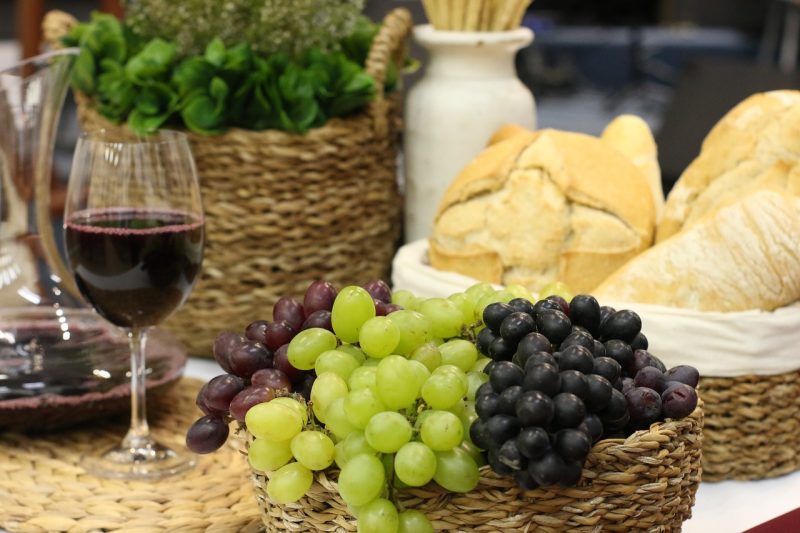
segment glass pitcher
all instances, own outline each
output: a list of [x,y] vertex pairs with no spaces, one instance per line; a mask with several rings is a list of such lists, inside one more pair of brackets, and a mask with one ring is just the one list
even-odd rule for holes
[[127,363],[127,344],[120,332],[101,319],[82,302],[62,259],[56,239],[63,207],[51,202],[51,173],[56,131],[69,80],[69,73],[78,49],[63,49],[37,56],[0,72],[0,400],[47,394],[73,394],[111,388],[115,364],[123,376]]

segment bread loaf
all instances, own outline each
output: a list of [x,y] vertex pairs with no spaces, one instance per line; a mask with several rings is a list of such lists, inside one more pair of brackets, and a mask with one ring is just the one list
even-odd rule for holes
[[663,215],[657,229],[657,241],[661,242],[683,229],[692,225],[719,206],[736,200],[753,191],[769,187],[779,187],[800,195],[800,92],[783,90],[756,94],[743,101],[726,114],[710,132],[704,141],[699,155],[686,169],[668,196]]
[[617,149],[641,170],[646,179],[652,193],[655,207],[656,221],[660,219],[665,203],[657,152],[657,145],[650,129],[646,122],[638,116],[632,115],[620,115],[607,125],[601,136],[602,140]]
[[639,170],[621,153],[603,141],[587,135],[551,130],[514,135],[489,147],[467,166],[446,191],[440,203],[429,248],[429,258],[434,267],[459,273],[493,283],[522,284],[536,291],[550,281],[561,280],[577,291],[588,291],[619,267],[651,244],[655,218],[652,196],[646,181]]
[[626,264],[592,292],[600,301],[647,303],[706,311],[741,311],[753,309],[772,310],[800,299],[800,199],[781,188],[768,188],[752,192],[729,205],[720,207],[681,232],[661,242]]

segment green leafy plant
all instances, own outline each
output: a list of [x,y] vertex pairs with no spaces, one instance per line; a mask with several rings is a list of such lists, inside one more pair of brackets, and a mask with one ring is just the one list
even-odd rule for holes
[[[299,54],[279,51],[266,55],[257,53],[249,43],[242,42],[229,46],[219,37],[210,40],[200,54],[182,55],[176,42],[156,37],[146,41],[110,15],[94,13],[90,22],[76,25],[63,40],[64,44],[81,47],[72,74],[73,86],[93,99],[99,112],[114,123],[126,122],[138,134],[152,133],[166,124],[183,125],[190,130],[202,134],[219,134],[231,126],[254,130],[277,129],[298,133],[323,125],[331,118],[345,116],[360,111],[375,96],[375,81],[363,68],[370,45],[377,31],[376,26],[364,18],[358,20],[354,30],[335,51],[312,47]],[[387,87],[391,90],[397,70],[388,73]]]

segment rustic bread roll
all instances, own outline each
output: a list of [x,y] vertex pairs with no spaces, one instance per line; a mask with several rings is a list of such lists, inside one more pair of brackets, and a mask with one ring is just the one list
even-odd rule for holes
[[657,230],[657,242],[663,241],[683,229],[692,225],[718,206],[765,187],[780,187],[800,195],[800,95],[799,91],[773,91],[753,95],[736,106],[716,124],[703,142],[700,154],[686,169],[668,196],[663,215]]
[[656,221],[660,219],[665,202],[655,140],[649,127],[645,121],[636,115],[620,115],[607,125],[600,138],[618,150],[640,169],[648,182],[654,201]]
[[630,302],[654,304],[705,311],[740,311],[752,309],[772,310],[796,301],[800,296],[800,199],[781,188],[769,188],[752,192],[732,203],[721,207],[705,216],[690,227],[651,248],[626,264],[592,292],[600,301]]
[[496,130],[492,135],[487,143],[487,147],[506,140],[520,134],[529,134],[533,131],[515,124],[505,124]]
[[578,292],[591,290],[612,272],[651,244],[654,224],[654,205],[649,188],[640,171],[621,153],[599,139],[587,135],[551,130],[515,135],[488,148],[467,166],[446,191],[440,203],[429,248],[429,259],[435,268],[452,271],[493,283],[522,284],[536,291],[550,281],[561,280]]

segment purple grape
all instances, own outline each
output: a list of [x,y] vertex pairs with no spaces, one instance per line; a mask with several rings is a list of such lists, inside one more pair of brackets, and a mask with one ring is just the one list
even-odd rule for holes
[[601,317],[599,304],[593,296],[587,295],[576,295],[571,301],[569,305],[570,311],[569,315],[573,324],[582,326],[593,335],[597,334],[599,329]]
[[535,322],[532,316],[526,313],[515,311],[507,316],[501,324],[500,330],[500,335],[508,342],[514,345],[518,345],[520,340],[528,334],[534,332],[536,328]]
[[295,392],[301,395],[306,401],[310,401],[311,390],[313,386],[316,376],[311,372],[303,373],[303,377],[297,384],[295,388]]
[[333,332],[331,321],[331,311],[325,310],[319,310],[310,314],[303,324],[301,328],[303,330],[311,328],[322,328]]
[[303,302],[303,307],[305,312],[305,316],[308,317],[314,312],[320,310],[325,310],[330,311],[337,294],[337,290],[330,282],[318,280],[310,284],[306,291]]
[[283,345],[289,343],[296,333],[296,330],[286,321],[279,321],[268,324],[265,331],[265,339],[264,343],[268,348],[274,352]]
[[271,388],[263,386],[251,386],[238,393],[233,399],[230,404],[230,413],[233,418],[240,422],[244,422],[247,411],[255,405],[272,400],[275,396],[275,391]]
[[621,375],[622,368],[617,361],[609,357],[596,357],[593,362],[593,366],[592,373],[605,377],[610,383],[614,383]]
[[196,405],[205,415],[209,415],[213,416],[220,417],[224,416],[227,410],[219,410],[213,409],[207,405],[206,398],[208,383],[205,383],[200,390],[197,395],[196,400]]
[[245,337],[250,340],[262,343],[262,344],[266,345],[266,338],[265,336],[267,327],[269,322],[265,320],[256,320],[247,326],[245,333]]
[[186,445],[192,451],[199,454],[204,454],[212,452],[220,448],[226,442],[229,432],[228,424],[219,418],[208,415],[197,420],[188,430],[186,436]]
[[566,466],[564,460],[553,451],[549,451],[542,458],[530,462],[528,467],[529,471],[535,482],[544,487],[553,485],[559,482],[564,474]]
[[293,298],[287,297],[281,297],[275,304],[273,308],[273,320],[277,322],[284,321],[288,323],[293,330],[299,330],[303,323],[305,318],[305,312],[302,304]]
[[555,411],[555,407],[552,399],[541,391],[524,391],[516,402],[515,411],[507,414],[515,414],[523,427],[529,427],[536,426],[547,427],[553,419]]
[[613,392],[613,387],[609,381],[603,376],[593,374],[586,377],[588,392],[587,408],[594,413],[607,407],[611,399]]
[[675,381],[683,383],[691,387],[696,388],[699,381],[699,373],[697,369],[691,366],[685,365],[681,365],[669,369],[666,374],[666,379],[670,381]]
[[387,304],[385,304],[385,316],[387,316],[396,311],[402,310],[405,309],[401,306],[397,304],[391,303]]
[[550,438],[546,430],[540,427],[526,427],[521,430],[516,439],[518,448],[523,455],[529,459],[537,459],[543,456],[550,448]]
[[236,347],[230,355],[230,365],[234,374],[242,378],[247,379],[251,377],[256,371],[267,368],[272,367],[272,353],[265,346],[258,342],[254,341],[246,341]]
[[591,351],[583,346],[579,345],[569,345],[561,353],[559,361],[559,369],[564,370],[577,370],[585,374],[591,373],[594,366],[594,359]]
[[563,312],[556,310],[544,310],[540,313],[537,313],[536,320],[536,324],[538,331],[542,334],[553,344],[558,345],[565,340],[567,336],[571,333],[572,327],[570,320]]
[[275,351],[273,359],[273,366],[284,373],[292,382],[296,382],[303,377],[304,372],[292,366],[288,359],[288,344],[284,344]]
[[637,313],[629,310],[620,310],[608,317],[602,324],[600,328],[601,335],[605,340],[614,339],[619,339],[629,343],[638,335],[641,330],[642,324],[641,319]]
[[559,455],[563,459],[568,462],[583,462],[586,458],[591,448],[591,439],[587,434],[577,429],[565,429],[557,432],[553,441],[553,448]]
[[231,401],[239,392],[245,388],[244,381],[239,377],[229,374],[223,374],[214,378],[207,383],[204,396],[205,404],[211,409],[223,412],[227,412]]
[[665,375],[658,369],[654,367],[648,366],[639,370],[634,379],[634,383],[635,387],[646,387],[654,390],[659,394],[664,391],[666,383]]
[[392,292],[387,283],[382,280],[373,280],[366,283],[362,286],[374,299],[386,303],[391,303]]
[[698,399],[696,390],[687,384],[679,383],[666,388],[662,396],[664,414],[666,418],[678,419],[683,418],[691,414],[697,406]]
[[284,389],[285,390],[291,392],[291,381],[287,375],[282,371],[276,368],[265,368],[254,373],[251,378],[251,386],[266,387],[276,390]]
[[482,319],[487,328],[491,330],[496,335],[500,335],[500,331],[501,325],[505,318],[515,312],[515,309],[508,304],[499,302],[488,304],[482,313]]
[[575,428],[583,421],[586,415],[586,407],[582,400],[572,393],[565,392],[557,394],[553,399],[555,413],[553,421],[553,425],[557,428]]
[[373,298],[373,302],[375,307],[376,316],[385,316],[388,314],[387,311],[388,304],[382,301]]
[[548,295],[545,299],[553,302],[557,304],[560,311],[564,313],[568,318],[570,315],[570,307],[568,302],[562,297],[558,295]]
[[232,369],[230,365],[229,357],[234,348],[248,339],[234,332],[227,331],[219,334],[214,341],[213,350],[213,356],[222,369],[226,372],[231,373]]
[[661,397],[655,390],[644,387],[636,387],[628,392],[625,396],[627,403],[631,421],[634,426],[641,429],[649,427],[653,423],[661,419],[662,415],[662,404]]
[[[654,356],[645,350],[636,350],[633,354],[633,358],[627,367],[627,371],[630,376],[633,377],[643,368],[648,367],[652,367],[659,368],[659,365]],[[663,372],[665,369],[659,369]]]

